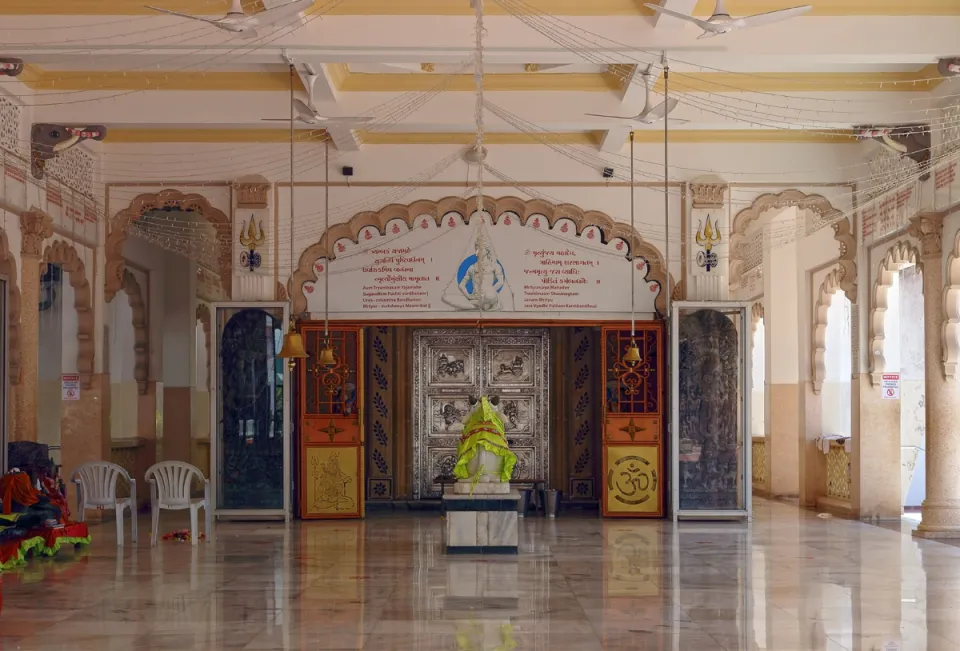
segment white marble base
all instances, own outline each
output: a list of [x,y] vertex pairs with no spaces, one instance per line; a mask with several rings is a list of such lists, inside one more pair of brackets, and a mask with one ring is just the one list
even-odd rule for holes
[[[445,544],[448,553],[517,553],[519,540],[518,525],[518,505],[520,498],[519,493],[513,492],[503,495],[490,496],[484,495],[448,495],[444,497],[445,513]],[[490,510],[484,509],[484,502],[489,502]]]
[[508,495],[511,491],[510,483],[496,482],[479,482],[475,484],[469,480],[458,480],[453,487],[454,494],[459,495]]

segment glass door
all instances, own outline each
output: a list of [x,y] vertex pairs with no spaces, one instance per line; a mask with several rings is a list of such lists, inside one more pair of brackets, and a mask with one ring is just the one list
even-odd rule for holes
[[215,363],[211,379],[212,445],[213,507],[217,516],[266,517],[288,516],[290,503],[289,478],[289,374],[285,361],[278,356],[287,320],[287,303],[266,303],[250,304],[223,303],[214,305],[216,328],[212,353]]
[[678,302],[673,304],[672,331],[672,509],[674,519],[749,519],[751,507],[751,451],[749,431],[750,397],[746,389],[749,372],[747,304],[738,302]]

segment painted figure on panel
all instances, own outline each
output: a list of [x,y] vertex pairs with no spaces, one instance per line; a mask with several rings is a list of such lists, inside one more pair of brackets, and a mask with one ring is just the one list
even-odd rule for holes
[[497,258],[492,245],[483,230],[478,230],[471,251],[464,257],[457,271],[455,280],[447,287],[443,297],[444,302],[457,310],[466,311],[499,311],[512,309],[512,294],[506,282],[506,275],[503,265]]
[[313,509],[318,512],[331,511],[352,511],[354,507],[354,499],[347,494],[347,486],[353,479],[341,471],[339,457],[339,453],[332,453],[326,461],[322,462],[318,459],[313,459],[314,470],[315,494]]
[[[504,484],[508,485],[517,461],[516,455],[510,450],[505,436],[504,423],[496,408],[499,404],[499,397],[487,398],[482,396],[479,400],[471,397],[471,404],[476,406],[466,418],[458,449],[458,459],[454,469],[454,475],[457,479],[475,486],[481,484]],[[477,487],[476,492],[488,492]]]

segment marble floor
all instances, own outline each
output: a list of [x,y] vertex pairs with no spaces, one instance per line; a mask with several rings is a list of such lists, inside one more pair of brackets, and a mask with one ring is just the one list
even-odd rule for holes
[[[786,504],[756,501],[753,525],[616,521],[570,516],[551,521],[531,517],[521,524],[521,554],[517,557],[447,557],[441,547],[441,522],[437,514],[372,516],[365,521],[292,524],[220,523],[213,543],[197,546],[167,541],[152,550],[144,528],[138,546],[115,547],[112,525],[93,526],[94,544],[84,552],[63,551],[58,559],[34,561],[23,570],[1,574],[0,650],[257,650],[596,651],[600,650],[953,651],[960,649],[960,548],[911,538],[908,527],[899,531],[838,519],[824,519]],[[164,519],[165,532],[182,523]]]

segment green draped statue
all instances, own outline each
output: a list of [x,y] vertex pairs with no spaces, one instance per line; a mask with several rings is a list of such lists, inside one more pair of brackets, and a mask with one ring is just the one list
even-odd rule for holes
[[458,449],[458,459],[454,468],[454,475],[457,479],[476,483],[509,483],[518,459],[508,446],[503,421],[495,408],[499,403],[499,397],[491,398],[481,397],[465,420]]

